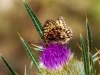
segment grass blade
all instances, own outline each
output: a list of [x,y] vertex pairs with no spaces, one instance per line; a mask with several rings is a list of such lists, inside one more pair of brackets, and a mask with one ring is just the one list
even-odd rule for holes
[[26,0],[23,0],[24,4],[24,6],[25,6],[28,13],[34,25],[37,30],[37,32],[38,32],[41,39],[43,42],[43,35],[42,31],[43,29],[42,25],[38,19],[35,14],[25,1]]
[[82,55],[84,64],[84,67],[85,75],[89,75],[89,63],[88,54],[88,50],[87,50],[85,42],[81,34],[80,35],[80,39],[82,51]]
[[8,68],[12,75],[17,75],[17,74],[14,70],[13,68],[12,70],[12,68],[3,56],[0,54],[1,57],[7,68]]
[[39,65],[39,64],[34,54],[29,46],[23,38],[18,34],[19,35],[23,45],[27,53],[36,67],[37,71],[40,72]]
[[89,48],[89,51],[93,50],[92,49],[92,44],[91,33],[88,20],[86,17],[86,22],[87,34],[87,40]]

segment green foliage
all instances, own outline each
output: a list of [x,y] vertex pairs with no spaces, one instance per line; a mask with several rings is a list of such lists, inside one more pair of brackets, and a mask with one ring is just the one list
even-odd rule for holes
[[43,42],[43,35],[42,30],[43,28],[40,22],[33,11],[31,9],[25,1],[26,0],[23,0],[24,4],[29,15],[34,25],[37,30],[37,32],[38,32],[41,39]]
[[40,72],[39,65],[39,64],[34,54],[29,46],[23,38],[19,35],[23,45],[27,53],[33,62],[36,67],[37,71]]
[[13,75],[17,75],[17,74],[14,70],[9,64],[4,57],[0,54],[1,57],[4,63],[11,73]]
[[88,49],[88,55],[89,63],[89,67],[90,71],[89,74],[96,75],[95,70],[94,64],[91,51],[92,51],[92,40],[91,33],[88,20],[86,17],[86,23],[87,33],[87,37]]
[[[83,55],[82,59],[83,57],[84,67],[85,75],[96,75],[95,71],[94,64],[91,51],[92,49],[92,42],[90,29],[88,20],[87,19],[86,17],[86,22],[87,36],[87,40],[88,46],[86,46],[83,36],[80,34],[80,39],[82,51],[82,57]],[[88,47],[88,48],[87,49],[87,47]]]
[[82,59],[83,57],[84,67],[85,75],[89,75],[89,65],[88,54],[88,50],[87,50],[85,42],[82,36],[83,35],[80,35],[80,39],[82,51],[82,57],[83,55]]
[[90,52],[92,49],[92,42],[90,29],[88,19],[86,17],[86,22],[87,34],[87,39],[89,50]]

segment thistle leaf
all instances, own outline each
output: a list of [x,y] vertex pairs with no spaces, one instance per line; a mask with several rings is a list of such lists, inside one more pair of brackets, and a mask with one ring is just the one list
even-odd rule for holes
[[4,63],[11,73],[13,75],[17,75],[17,74],[14,70],[9,64],[4,57],[0,54],[1,57]]
[[86,22],[87,34],[87,40],[89,48],[89,51],[93,50],[92,49],[92,44],[91,33],[88,20],[86,17]]
[[43,36],[42,29],[43,29],[42,25],[38,19],[35,14],[29,6],[25,1],[26,0],[23,0],[24,4],[24,6],[25,6],[28,13],[35,27],[36,28],[39,35],[42,41],[43,41]]
[[37,71],[40,72],[39,65],[39,64],[34,54],[29,46],[26,42],[19,34],[18,32],[18,34],[19,36],[25,49],[27,53],[36,67]]
[[80,39],[82,51],[83,60],[84,64],[84,67],[85,75],[89,75],[89,61],[88,54],[88,50],[87,50],[85,42],[82,35],[80,33]]

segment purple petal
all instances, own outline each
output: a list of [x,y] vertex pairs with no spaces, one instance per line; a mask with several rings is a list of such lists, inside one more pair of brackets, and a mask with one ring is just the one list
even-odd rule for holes
[[67,46],[67,44],[55,43],[51,44],[50,43],[47,47],[43,48],[43,51],[41,55],[40,59],[44,66],[49,69],[57,69],[62,67],[64,65],[62,64],[68,63],[69,60],[72,55],[71,51],[70,50]]

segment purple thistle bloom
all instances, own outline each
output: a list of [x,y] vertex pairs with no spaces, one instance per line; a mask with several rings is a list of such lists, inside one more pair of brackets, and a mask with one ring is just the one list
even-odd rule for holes
[[67,46],[66,44],[56,43],[52,43],[54,44],[49,44],[48,46],[43,48],[43,53],[42,51],[41,58],[40,57],[41,61],[46,68],[54,70],[57,69],[62,68],[63,64],[68,63],[69,59],[71,58],[72,54],[70,50]]

